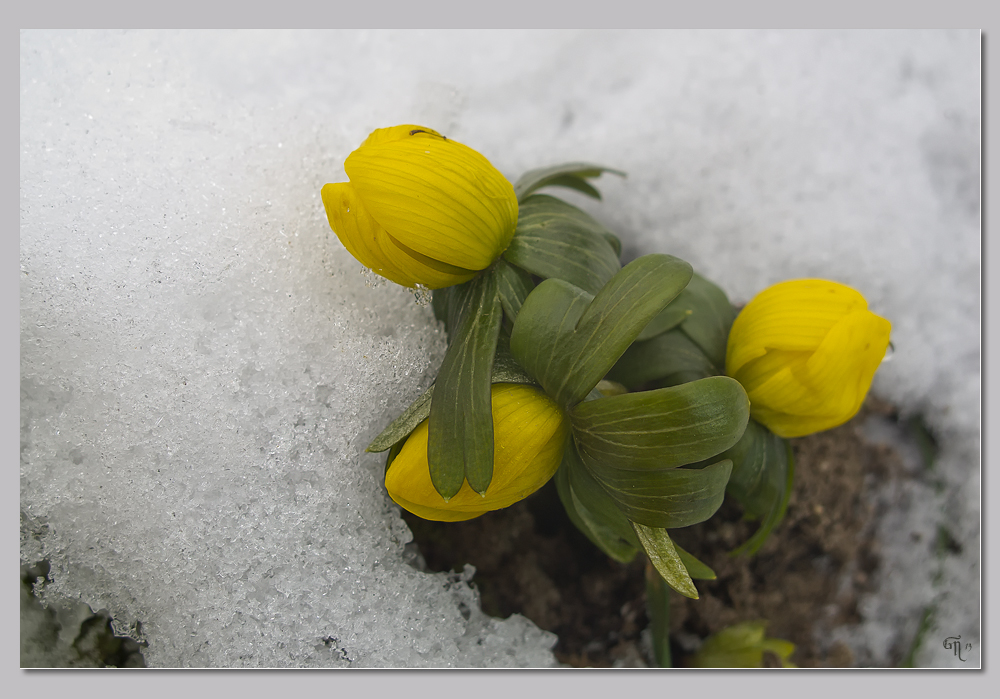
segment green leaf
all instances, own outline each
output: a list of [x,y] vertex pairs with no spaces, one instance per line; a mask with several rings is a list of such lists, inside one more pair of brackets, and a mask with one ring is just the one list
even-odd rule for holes
[[497,263],[495,270],[498,278],[498,288],[504,312],[511,322],[515,320],[523,303],[534,287],[530,274],[519,268],[508,263],[501,258]]
[[559,186],[576,190],[594,199],[600,200],[601,196],[599,190],[588,182],[584,178],[571,175],[561,175],[548,179],[544,186]]
[[622,246],[620,239],[616,235],[609,231],[605,231],[602,235],[611,246],[615,253],[616,257],[621,258]]
[[448,325],[451,299],[450,300],[451,292],[453,287],[446,287],[441,289],[437,289],[432,292],[432,302],[431,304],[434,315],[437,320],[445,324],[446,333],[450,334],[450,329]]
[[655,387],[675,386],[709,376],[725,375],[725,356],[729,330],[735,317],[735,312],[722,290],[699,275],[694,273],[688,286],[654,319],[644,329],[610,372],[608,377],[634,389],[650,383]]
[[608,374],[608,378],[621,383],[633,390],[654,381],[669,386],[675,386],[718,374],[717,369],[700,348],[680,329],[675,328],[644,341],[637,341],[629,347]]
[[727,458],[700,469],[677,468],[659,471],[628,471],[610,468],[581,456],[583,462],[597,482],[601,484],[629,520],[651,527],[680,528],[706,521],[718,510],[724,499],[726,486],[731,470],[731,463]]
[[743,554],[754,555],[766,541],[772,531],[784,518],[793,488],[794,478],[794,460],[790,444],[786,440],[782,440],[784,443],[786,468],[784,472],[784,487],[779,498],[775,500],[769,512],[762,522],[760,528],[745,542],[730,553],[731,557]]
[[795,650],[795,645],[789,641],[783,639],[771,638],[766,638],[761,642],[760,646],[764,651],[769,652],[775,655],[781,663],[783,668],[796,668],[797,666],[788,659]]
[[566,446],[562,463],[556,475],[557,490],[567,514],[576,527],[590,539],[596,546],[613,559],[623,563],[629,563],[637,553],[639,545],[634,532],[628,521],[613,501],[582,465],[570,438]]
[[719,287],[698,274],[694,274],[683,294],[674,302],[692,310],[691,314],[680,326],[682,330],[705,354],[716,367],[715,374],[724,374],[727,344],[729,331],[736,316],[736,312],[725,293]]
[[[459,285],[435,290],[432,293],[432,309],[437,320],[444,322],[449,344],[453,339],[453,335],[458,324],[462,313],[468,303],[469,294],[476,280]],[[491,274],[488,272],[482,276]]]
[[495,274],[485,273],[466,283],[468,290],[463,296],[464,303],[451,343],[447,350],[436,381],[429,416],[428,459],[432,484],[446,501],[459,491],[465,479],[477,493],[484,493],[492,480],[494,447],[491,390],[492,367],[503,313]]
[[522,201],[533,192],[547,186],[560,186],[574,189],[594,198],[600,200],[600,193],[585,180],[589,178],[596,178],[606,171],[623,177],[627,176],[624,172],[602,166],[586,163],[575,162],[531,170],[523,174],[513,185],[518,202]]
[[755,420],[751,419],[741,439],[725,452],[725,456],[733,461],[733,472],[726,493],[738,501],[748,516],[756,518],[766,515],[783,495],[787,470],[786,442]]
[[680,302],[684,294],[683,290],[679,297],[662,310],[643,330],[636,338],[636,342],[641,342],[647,340],[667,331],[675,328],[687,319],[693,312],[689,306]]
[[509,335],[502,330],[498,339],[491,379],[491,383],[516,383],[536,385],[534,381],[515,360],[509,350]]
[[627,394],[629,391],[624,385],[610,380],[602,379],[597,385],[594,390],[600,394],[593,399],[604,397]]
[[366,449],[367,452],[382,452],[405,440],[420,423],[428,417],[430,413],[433,390],[433,385],[419,396],[404,412],[376,437]]
[[721,453],[739,441],[749,420],[749,402],[742,386],[730,377],[710,377],[679,386],[603,398],[578,404],[568,412],[584,463],[598,462],[618,470],[661,470],[701,461]]
[[749,621],[730,626],[706,639],[699,650],[688,662],[690,667],[711,668],[763,668],[763,655],[765,651],[775,653],[786,668],[796,666],[788,660],[795,648],[794,644],[785,640],[773,638],[765,638],[766,621]]
[[708,580],[716,580],[717,576],[714,570],[678,545],[674,543],[675,548],[689,574],[693,579]]
[[561,279],[595,295],[621,267],[618,256],[605,234],[609,234],[606,228],[585,212],[559,199],[544,195],[527,197],[520,205],[516,232],[503,256],[504,260],[539,277]]
[[654,659],[659,667],[668,668],[672,666],[672,662],[669,639],[670,597],[668,586],[652,564],[647,562],[645,570],[646,594],[647,611],[650,619],[650,630],[652,638]]
[[[570,380],[571,361],[567,351],[580,318],[593,299],[591,295],[580,289],[560,280],[546,280],[537,286],[529,295],[519,313],[512,332],[510,346],[514,359],[534,377],[550,396],[556,396],[556,389]],[[572,396],[589,393],[577,390]]]
[[[366,452],[381,452],[403,442],[421,422],[429,417],[434,386],[431,386],[423,393],[366,448]],[[492,368],[491,383],[518,383],[536,385],[534,381],[515,361],[509,350],[509,338],[502,331],[498,338],[496,352]]]
[[669,586],[684,596],[693,599],[699,599],[697,590],[681,559],[668,535],[667,530],[662,528],[652,528],[633,522],[633,527],[642,546],[656,570]]
[[561,405],[568,408],[580,402],[593,389],[652,318],[684,288],[691,274],[690,264],[669,255],[656,254],[640,257],[617,272],[592,300],[586,292],[559,279],[548,279],[539,284],[523,304],[511,335],[511,350],[518,363]]

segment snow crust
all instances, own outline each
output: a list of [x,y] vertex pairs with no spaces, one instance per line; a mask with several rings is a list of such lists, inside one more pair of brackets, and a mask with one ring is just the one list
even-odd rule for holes
[[[480,151],[512,180],[529,168],[582,159],[626,170],[629,178],[602,177],[603,203],[565,195],[621,235],[627,259],[653,251],[674,253],[720,284],[738,304],[780,279],[816,276],[854,285],[893,326],[894,355],[876,377],[873,392],[926,419],[942,450],[933,472],[940,485],[902,499],[884,526],[884,593],[865,603],[868,620],[849,642],[876,665],[929,608],[936,608],[917,665],[966,667],[940,641],[959,634],[980,652],[980,40],[977,32],[660,32],[579,31],[376,32],[75,32],[27,31],[20,34],[21,561],[52,560],[52,595],[111,609],[122,629],[150,644],[144,653],[150,666],[281,667],[551,666],[555,637],[518,616],[502,621],[484,616],[465,575],[425,574],[406,564],[402,551],[411,534],[381,486],[382,460],[362,448],[429,384],[446,341],[428,306],[410,292],[366,275],[329,230],[318,191],[325,182],[346,181],[342,161],[375,128],[401,123],[425,124]],[[933,542],[944,525],[961,550],[938,556]]]

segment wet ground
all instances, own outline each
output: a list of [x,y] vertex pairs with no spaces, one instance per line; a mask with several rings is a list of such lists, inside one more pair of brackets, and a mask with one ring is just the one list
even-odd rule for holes
[[[831,629],[860,622],[859,598],[874,593],[874,575],[881,561],[875,532],[881,506],[875,492],[890,479],[907,477],[897,454],[889,447],[866,442],[860,429],[866,415],[874,412],[895,420],[893,407],[870,398],[861,414],[841,428],[793,441],[797,475],[786,517],[755,557],[732,557],[727,554],[754,532],[756,524],[742,521],[739,507],[727,502],[709,522],[671,532],[678,543],[715,569],[717,580],[697,582],[701,598],[691,601],[673,593],[671,607],[671,643],[675,664],[682,664],[707,636],[737,622],[767,619],[769,636],[790,640],[797,646],[791,660],[800,667],[856,667],[855,655],[844,643],[828,641]],[[642,635],[649,622],[646,611],[643,555],[626,566],[606,557],[572,526],[561,506],[553,481],[543,489],[515,506],[463,523],[427,522],[403,512],[429,570],[461,570],[465,562],[477,567],[474,583],[480,590],[484,612],[502,618],[518,612],[560,637],[554,652],[560,662],[577,667],[631,667],[652,665],[649,643]],[[909,642],[893,649],[891,665],[905,664]]]

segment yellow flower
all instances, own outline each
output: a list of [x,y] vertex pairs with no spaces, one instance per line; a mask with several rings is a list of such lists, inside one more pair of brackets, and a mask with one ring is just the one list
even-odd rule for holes
[[465,482],[457,494],[446,502],[435,489],[430,478],[427,455],[428,425],[426,419],[413,431],[390,466],[385,478],[385,485],[391,498],[403,508],[425,519],[441,521],[461,521],[471,519],[490,511],[505,508],[523,499],[543,486],[556,472],[561,461],[568,425],[559,407],[540,389],[529,384],[492,384],[492,406],[494,425],[494,465],[493,478],[485,494],[479,495]]
[[516,228],[518,207],[513,187],[481,154],[428,128],[411,124],[375,130],[347,159],[344,166],[350,182],[323,185],[322,197],[331,227],[348,250],[357,260],[377,273],[401,285],[413,287],[419,284],[432,289],[463,283],[491,264],[508,246]]
[[740,313],[733,324],[728,338],[726,372],[744,386],[750,400],[751,416],[782,438],[797,437],[832,428],[844,423],[857,413],[869,389],[875,372],[885,355],[891,328],[889,321],[870,312],[862,295],[850,287],[830,281],[808,279],[781,282],[759,293]]

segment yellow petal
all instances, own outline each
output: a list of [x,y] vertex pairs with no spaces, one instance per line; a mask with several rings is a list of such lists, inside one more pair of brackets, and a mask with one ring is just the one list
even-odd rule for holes
[[[799,353],[764,381],[757,383],[750,381],[744,385],[752,401],[766,405],[768,409],[795,414],[817,416],[824,415],[840,424],[854,415],[859,408],[870,386],[874,373],[884,356],[889,336],[889,322],[867,311],[858,311],[847,315],[836,324],[813,354]],[[767,359],[772,355],[785,353],[769,352]]]
[[833,424],[828,416],[810,416],[796,415],[770,410],[765,407],[760,408],[755,412],[751,405],[751,416],[778,436],[787,439],[795,438],[817,433],[837,426],[842,423]]
[[744,307],[733,324],[728,341],[726,367],[728,375],[732,376],[748,362],[773,349],[792,351],[814,351],[836,322],[851,311],[867,309],[867,303],[861,294],[848,286],[826,280],[805,279],[786,281],[772,286],[761,292]]
[[371,133],[359,148],[370,146],[381,145],[404,139],[412,135],[412,132],[424,132],[441,138],[445,138],[441,134],[427,127],[411,124],[405,124],[397,126],[377,129]]
[[397,266],[405,269],[424,286],[430,289],[437,289],[462,283],[473,278],[478,272],[457,267],[434,259],[413,250],[404,245],[387,233],[385,238],[392,244],[387,253]]
[[[802,351],[767,350],[764,354],[744,364],[733,376],[742,384],[748,395],[753,394],[759,396],[765,391],[772,390],[775,382],[785,382],[793,380],[792,369],[796,367],[804,367],[812,352]],[[788,398],[790,402],[800,399],[803,395],[795,395]]]
[[885,354],[889,339],[890,325],[888,321],[867,311],[856,311],[849,314],[834,326],[814,354],[772,351],[763,357],[747,364],[737,376],[746,389],[751,403],[751,415],[778,435],[786,438],[802,436],[841,425],[857,413],[869,389],[875,373]]
[[414,287],[419,283],[428,288],[433,289],[459,284],[472,278],[476,272],[456,268],[407,250],[390,236],[369,214],[350,183],[325,184],[321,192],[330,225],[347,250],[364,265],[382,276],[403,286]]
[[824,394],[821,408],[818,404],[813,411],[837,416],[840,425],[855,415],[860,408],[871,385],[875,372],[884,358],[888,346],[891,328],[890,322],[866,310],[852,312],[835,325],[817,350],[808,361],[805,369],[808,383],[815,387],[818,395],[821,386]]
[[391,498],[402,507],[425,519],[441,521],[463,521],[491,511],[507,507],[535,492],[554,475],[560,464],[567,430],[567,424],[559,407],[537,387],[519,384],[494,384],[491,391],[494,421],[494,470],[492,482],[484,495],[479,495],[465,482],[459,492],[446,503],[434,488],[430,478],[427,457],[427,421],[422,422],[409,437],[386,473],[385,484]]
[[508,246],[516,227],[518,206],[512,185],[480,153],[419,126],[408,130],[407,125],[373,133],[364,144],[346,159],[345,170],[371,215],[397,240],[408,248],[442,262],[469,270],[481,270],[493,262]]

